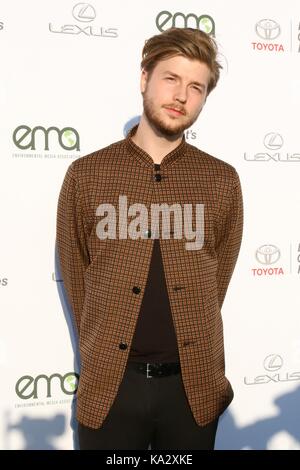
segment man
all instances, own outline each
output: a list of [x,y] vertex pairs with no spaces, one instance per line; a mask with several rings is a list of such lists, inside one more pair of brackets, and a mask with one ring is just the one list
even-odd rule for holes
[[[152,449],[213,449],[219,416],[233,399],[232,389],[225,375],[225,369],[221,309],[239,252],[242,234],[243,203],[238,174],[232,166],[199,150],[185,141],[184,131],[195,122],[210,92],[217,84],[220,66],[216,59],[217,49],[214,40],[201,31],[189,28],[172,28],[147,40],[143,50],[141,85],[144,108],[139,125],[134,127],[125,139],[76,160],[68,168],[59,197],[57,220],[57,241],[63,279],[78,328],[81,363],[80,379],[77,394],[77,413],[80,449],[147,449],[150,443]],[[161,209],[163,224],[157,216],[158,205]]]

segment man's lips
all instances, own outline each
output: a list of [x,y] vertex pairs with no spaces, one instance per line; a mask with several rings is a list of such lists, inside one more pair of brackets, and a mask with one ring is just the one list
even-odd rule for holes
[[184,115],[184,112],[181,111],[177,109],[170,107],[165,107],[165,109],[166,109],[174,114],[179,115]]

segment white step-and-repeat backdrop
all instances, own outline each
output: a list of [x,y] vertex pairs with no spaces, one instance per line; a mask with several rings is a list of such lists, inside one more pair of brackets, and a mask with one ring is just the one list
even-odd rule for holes
[[211,94],[199,119],[185,134],[188,142],[234,165],[240,175],[244,193],[245,217],[244,237],[239,258],[223,309],[226,353],[226,371],[235,391],[235,399],[220,421],[216,449],[300,449],[300,297],[299,293],[300,251],[299,193],[300,165],[299,113],[300,105],[300,2],[296,0],[248,0],[208,0],[94,1],[88,4],[74,1],[0,0],[0,107],[1,111],[0,160],[1,235],[0,256],[0,303],[1,317],[0,340],[1,395],[0,404],[0,448],[5,449],[71,449],[76,447],[73,406],[79,369],[74,352],[76,347],[55,255],[55,231],[57,199],[66,169],[73,160],[123,138],[125,131],[141,114],[142,102],[139,90],[141,50],[146,39],[174,25],[197,27],[213,35],[218,42],[224,69],[218,86]]

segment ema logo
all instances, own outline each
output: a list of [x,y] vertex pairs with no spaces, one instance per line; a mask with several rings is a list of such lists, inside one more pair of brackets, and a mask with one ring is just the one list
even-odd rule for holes
[[275,21],[271,19],[261,19],[255,24],[255,28],[256,35],[260,38],[261,42],[251,42],[253,50],[263,51],[280,52],[284,52],[283,44],[276,42],[275,44],[274,41],[281,35],[281,28],[279,24]]
[[197,15],[193,13],[185,14],[181,12],[177,12],[173,14],[168,11],[161,11],[156,18],[156,25],[159,31],[162,32],[172,27],[185,28],[189,27],[201,30],[210,35],[215,36],[215,23],[213,19],[210,15],[205,14],[201,15]]
[[55,133],[60,147],[66,150],[80,150],[80,142],[79,135],[77,130],[71,127],[65,127],[61,130],[54,126],[52,126],[47,129],[42,126],[37,126],[32,129],[26,125],[20,125],[14,130],[13,135],[13,142],[18,148],[23,150],[27,149],[36,150],[36,132],[41,137],[44,145],[44,150],[49,150],[49,136],[50,132]]
[[40,394],[46,395],[47,398],[52,397],[52,383],[54,378],[57,386],[59,383],[59,387],[62,392],[67,395],[74,395],[77,391],[79,376],[76,372],[69,372],[64,375],[58,373],[54,373],[48,377],[46,374],[41,374],[36,377],[33,377],[29,375],[25,375],[19,378],[15,386],[15,391],[18,397],[24,400],[27,400],[31,398],[35,399],[40,398]]

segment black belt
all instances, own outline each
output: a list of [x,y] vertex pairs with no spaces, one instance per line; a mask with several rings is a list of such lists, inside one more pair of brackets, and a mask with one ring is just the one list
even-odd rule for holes
[[147,378],[156,377],[163,377],[171,375],[180,373],[181,369],[179,362],[171,363],[155,363],[133,362],[128,362],[128,367],[147,376]]

